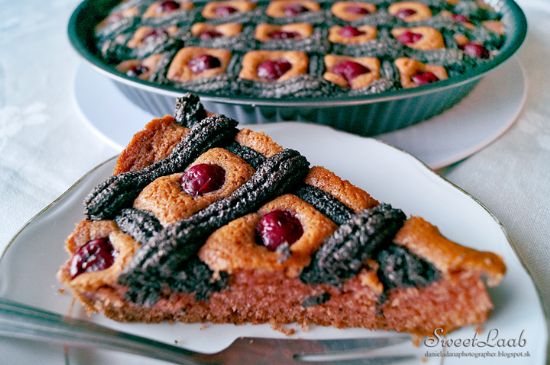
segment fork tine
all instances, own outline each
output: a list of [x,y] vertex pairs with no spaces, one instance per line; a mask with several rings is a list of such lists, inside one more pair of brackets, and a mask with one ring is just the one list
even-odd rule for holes
[[293,350],[298,354],[319,354],[358,350],[363,350],[376,349],[395,345],[407,342],[413,339],[409,336],[388,336],[386,337],[358,338],[309,340],[303,339],[275,339],[263,338],[243,337],[235,341],[234,345],[238,343],[245,344],[255,343],[256,345],[260,345],[282,347]]
[[391,365],[399,363],[404,361],[417,360],[418,358],[413,355],[400,355],[398,356],[381,356],[365,358],[348,359],[338,360],[323,360],[309,361],[297,360],[303,365],[312,365],[316,364],[323,365],[327,364],[327,362],[333,365]]
[[315,341],[324,347],[325,352],[330,352],[349,351],[358,349],[363,350],[376,349],[404,343],[412,340],[410,336],[393,336],[391,337],[356,338],[324,340],[317,340]]
[[396,345],[411,341],[411,337],[407,336],[395,336],[391,337],[382,337],[355,339],[325,340],[315,341],[319,344],[322,344],[323,350],[319,351],[303,350],[293,356],[298,361],[309,363],[315,362],[322,363],[330,362],[332,364],[336,363],[347,364],[391,364],[416,358],[416,356],[412,355],[386,356],[374,355],[373,351],[387,347]]
[[346,365],[363,364],[388,364],[415,358],[414,356],[398,356],[375,354],[371,352],[386,347],[401,344],[411,340],[410,336],[388,336],[386,337],[359,338],[328,340],[282,339],[243,337],[238,339],[225,350],[211,357],[225,364],[234,363],[227,360],[237,357],[246,356],[250,363],[281,364],[313,364],[314,362]]

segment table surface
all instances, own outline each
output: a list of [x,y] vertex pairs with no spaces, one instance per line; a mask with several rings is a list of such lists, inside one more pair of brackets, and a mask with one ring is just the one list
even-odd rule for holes
[[[79,60],[71,48],[66,35],[66,25],[69,15],[78,2],[73,0],[34,1],[30,0],[9,1],[1,0],[0,5],[0,94],[0,220],[0,253],[9,240],[26,221],[63,192],[84,173],[97,164],[114,155],[116,151],[96,137],[79,118],[73,95],[73,80]],[[543,299],[546,313],[550,313],[550,195],[550,90],[550,73],[547,65],[550,58],[550,39],[547,32],[547,25],[550,18],[550,2],[546,0],[518,0],[529,20],[528,37],[518,56],[527,71],[529,87],[527,104],[514,127],[498,140],[472,157],[445,170],[444,176],[473,195],[489,208],[504,225],[516,247],[519,255],[532,275]]]

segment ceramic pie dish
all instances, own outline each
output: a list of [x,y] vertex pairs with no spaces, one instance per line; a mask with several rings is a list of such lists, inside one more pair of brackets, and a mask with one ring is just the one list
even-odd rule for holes
[[199,94],[209,110],[236,118],[245,123],[258,123],[282,120],[302,120],[328,125],[362,135],[373,135],[405,127],[438,114],[453,106],[472,90],[482,77],[513,55],[524,40],[527,27],[524,14],[513,0],[489,0],[482,4],[472,0],[362,1],[340,1],[336,2],[291,0],[279,2],[216,2],[140,1],[86,0],[77,7],[69,22],[69,38],[76,51],[98,71],[109,77],[130,100],[148,112],[158,115],[169,113],[176,97],[189,90]]

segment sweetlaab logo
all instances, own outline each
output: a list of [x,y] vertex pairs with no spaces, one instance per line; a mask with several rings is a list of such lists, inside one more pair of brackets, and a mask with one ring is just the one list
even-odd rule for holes
[[445,336],[443,328],[437,328],[432,337],[426,337],[423,342],[427,348],[443,348],[439,351],[433,351],[427,350],[424,356],[427,358],[442,357],[453,357],[460,358],[464,357],[479,358],[507,358],[530,357],[530,353],[526,349],[527,343],[527,339],[525,335],[525,329],[521,331],[518,336],[512,337],[505,337],[501,336],[498,329],[494,328],[490,330],[484,335],[480,335],[475,331],[471,337],[459,338],[460,337],[449,338]]

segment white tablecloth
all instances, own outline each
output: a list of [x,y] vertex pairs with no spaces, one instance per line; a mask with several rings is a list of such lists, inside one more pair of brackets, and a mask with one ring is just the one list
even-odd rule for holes
[[[98,138],[81,122],[73,97],[73,80],[79,59],[69,46],[66,34],[66,24],[71,11],[77,5],[76,1],[62,0],[40,1],[23,0],[15,1],[3,0],[0,4],[0,136],[0,251],[21,226],[36,213],[64,191],[78,178],[95,165],[116,153]],[[550,87],[549,61],[550,57],[550,37],[548,30],[550,15],[550,0],[518,0],[528,16],[530,29],[527,41],[518,55],[528,73],[529,93],[527,104],[516,125],[500,139],[474,156],[448,170],[447,177],[482,201],[503,223],[517,247],[518,252],[532,274],[544,300],[546,312],[550,314]]]

